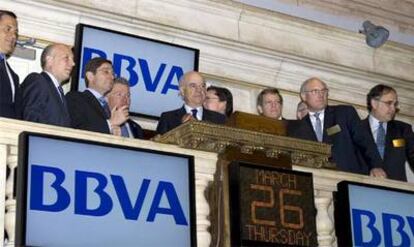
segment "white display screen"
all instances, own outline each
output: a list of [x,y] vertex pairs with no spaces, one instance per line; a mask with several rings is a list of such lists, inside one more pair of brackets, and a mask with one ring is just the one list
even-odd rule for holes
[[18,192],[17,243],[28,246],[195,246],[195,227],[193,157],[140,149],[133,149],[121,146],[112,146],[91,142],[30,134],[25,135],[21,150],[25,153],[19,160],[19,186],[23,186]]
[[75,46],[76,60],[75,75],[72,81],[72,90],[83,91],[86,87],[84,76],[85,67],[89,60],[95,57],[103,57],[112,61],[115,74],[125,78],[129,81],[131,92],[131,106],[130,110],[133,114],[147,116],[151,118],[158,118],[162,112],[178,108],[183,104],[182,100],[179,95],[178,82],[179,78],[186,72],[198,69],[199,50],[195,49],[132,35],[82,24],[78,24],[77,28]]

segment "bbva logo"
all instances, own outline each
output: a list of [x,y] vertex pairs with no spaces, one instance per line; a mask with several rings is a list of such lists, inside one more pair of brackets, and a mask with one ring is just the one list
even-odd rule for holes
[[[159,181],[156,188],[154,195],[148,195],[148,189],[152,181],[148,179],[142,180],[137,196],[133,203],[129,194],[123,178],[118,175],[111,175],[109,179],[101,173],[86,171],[75,170],[74,179],[74,193],[73,198],[63,184],[66,177],[65,172],[59,168],[33,164],[31,168],[30,193],[30,209],[35,210],[51,212],[60,212],[68,208],[72,200],[74,200],[74,214],[97,217],[109,214],[112,210],[114,202],[118,201],[121,207],[125,219],[130,220],[138,220],[143,205],[145,200],[152,200],[151,205],[146,220],[148,222],[154,222],[158,214],[168,215],[172,217],[177,225],[188,225],[188,222],[183,211],[181,204],[173,183],[166,181]],[[88,197],[87,192],[92,190],[88,188],[88,184],[97,184],[93,190],[95,194],[100,200],[100,204],[95,208],[88,208]],[[52,190],[56,193],[56,201],[48,204],[44,201],[45,189]],[[113,198],[106,190],[110,179],[113,185],[117,198]],[[55,178],[50,185],[45,185],[45,177]],[[164,196],[170,207],[161,207],[161,202]],[[45,188],[47,186],[51,187]]]
[[[183,74],[183,70],[180,66],[172,65],[168,72],[166,63],[161,63],[157,69],[152,71],[151,75],[151,70],[147,60],[143,58],[135,58],[131,56],[123,54],[114,53],[112,60],[114,72],[119,76],[122,76],[129,79],[130,86],[133,87],[139,83],[138,71],[140,71],[142,75],[142,80],[145,86],[146,91],[151,92],[155,92],[160,85],[162,87],[161,94],[167,94],[169,90],[179,91],[177,83],[175,84]],[[84,47],[83,52],[82,66],[83,66],[81,78],[84,78],[84,69],[89,60],[95,57],[100,57],[111,60],[111,58],[107,58],[107,55],[105,51],[88,47]],[[165,73],[169,73],[164,81],[160,81]]]

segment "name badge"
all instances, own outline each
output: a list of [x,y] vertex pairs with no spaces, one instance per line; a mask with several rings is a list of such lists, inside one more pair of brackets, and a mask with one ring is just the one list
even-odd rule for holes
[[328,135],[330,136],[340,132],[341,131],[341,127],[337,124],[327,129],[326,130]]
[[399,138],[401,139],[396,139],[392,140],[393,146],[394,147],[404,147],[405,145],[405,139]]

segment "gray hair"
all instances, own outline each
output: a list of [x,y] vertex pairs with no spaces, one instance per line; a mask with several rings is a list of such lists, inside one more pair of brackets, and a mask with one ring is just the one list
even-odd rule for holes
[[126,78],[122,77],[117,77],[116,79],[115,77],[113,84],[116,85],[114,84],[119,84],[127,86],[129,89],[130,85],[129,82]]
[[325,82],[324,82],[320,79],[316,77],[312,77],[308,79],[303,82],[300,88],[300,93],[304,93],[306,90],[306,88],[307,84],[311,82],[312,81],[316,80],[321,82],[325,88],[328,88]]

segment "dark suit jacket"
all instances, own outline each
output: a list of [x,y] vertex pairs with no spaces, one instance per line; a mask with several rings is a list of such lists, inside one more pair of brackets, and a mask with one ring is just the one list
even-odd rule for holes
[[107,121],[105,117],[105,113],[103,108],[99,102],[92,93],[87,90],[83,92],[72,91],[65,95],[67,100],[70,115],[72,120],[72,127],[79,129],[110,134],[110,130]]
[[130,119],[128,120],[127,121],[129,125],[129,126],[134,138],[138,139],[142,139],[144,138],[144,134],[143,130],[139,124],[138,124],[134,121]]
[[[412,167],[414,163],[414,134],[411,125],[405,123],[397,120],[392,120],[387,123],[386,137],[385,141],[384,160],[384,169],[387,174],[387,178],[404,181],[407,181],[405,169],[405,163],[407,159]],[[374,141],[368,118],[367,118],[362,121],[363,129],[371,134],[372,141]],[[400,144],[405,141],[404,145]],[[395,144],[392,142],[395,141]]]
[[[363,174],[367,174],[370,169],[384,166],[376,148],[375,144],[367,131],[363,130],[360,119],[355,109],[350,106],[341,105],[339,106],[327,106],[325,110],[323,137],[323,142],[332,145],[332,159],[336,164],[338,169],[344,171]],[[296,124],[289,124],[288,131],[288,136],[303,139],[314,141],[317,141],[316,135],[314,131],[308,114],[303,119],[296,122]],[[336,129],[340,128],[339,132],[329,135],[328,136],[327,130],[333,127]],[[366,161],[367,166],[358,159],[360,154]]]
[[[159,134],[163,134],[179,126],[182,122],[182,117],[187,113],[183,105],[181,108],[175,110],[162,113],[159,122],[158,121],[157,132]],[[201,120],[217,124],[224,124],[225,120],[225,116],[219,113],[207,110],[208,109],[203,109],[203,119]]]
[[71,127],[71,122],[65,99],[63,96],[63,101],[57,89],[52,80],[47,73],[44,72],[40,73],[31,73],[26,77],[21,86],[22,90],[22,116],[24,120],[41,123],[55,125],[65,127]]
[[0,63],[0,117],[3,117],[19,119],[21,118],[20,105],[19,106],[21,94],[19,84],[19,78],[17,74],[12,70],[10,66],[8,66],[10,73],[12,77],[15,90],[15,102],[12,101],[12,91],[9,78],[4,61],[1,60]]

